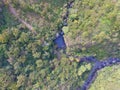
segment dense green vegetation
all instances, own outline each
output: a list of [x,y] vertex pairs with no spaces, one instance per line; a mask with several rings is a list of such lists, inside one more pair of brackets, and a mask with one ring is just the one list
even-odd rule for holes
[[[120,57],[120,15],[120,0],[101,0],[103,1],[97,0],[75,0],[73,8],[69,9],[70,13],[68,21],[68,26],[63,27],[65,34],[65,38],[67,45],[67,54],[73,55],[71,57],[67,58],[65,54],[61,54],[62,58],[59,62],[54,54],[54,47],[53,40],[55,35],[58,30],[58,26],[62,23],[62,17],[66,11],[65,5],[69,0],[6,0],[3,10],[2,14],[5,18],[0,18],[0,23],[1,23],[0,28],[0,90],[40,90],[38,89],[45,90],[74,90],[83,84],[87,77],[91,69],[92,64],[86,63],[78,63],[79,60],[73,57],[74,56],[78,56],[82,57],[83,56],[93,55],[97,57],[97,58],[101,60],[108,57]],[[97,79],[93,84],[90,90],[94,90],[94,85],[96,90],[100,87],[106,88],[100,90],[113,90],[111,85],[111,88],[110,88],[102,83],[107,82],[104,78],[105,72],[109,73],[116,67],[118,70],[112,73],[110,77],[108,73],[107,75],[113,82],[109,85],[113,84],[118,85],[116,88],[120,86],[115,83],[120,83],[115,81],[119,76],[119,66],[112,66],[114,67],[109,67],[99,72],[99,75]],[[9,6],[10,3],[15,9],[18,17],[22,19],[31,25],[37,33],[37,34],[32,33],[26,26],[17,19],[14,15],[10,13]],[[1,22],[1,20],[5,21],[4,25]],[[116,79],[112,78],[116,75]],[[101,82],[98,81],[102,78]]]
[[119,20],[120,20],[119,14],[120,14],[119,4],[120,2],[115,0],[110,0],[112,1],[106,0],[101,0],[103,1],[95,0],[75,0],[75,1],[74,5],[72,9],[70,9],[69,22],[69,26],[64,28],[64,31],[66,31],[66,36],[65,34],[67,44],[68,44],[70,52],[71,50],[72,52],[70,53],[76,54],[74,55],[79,54],[81,55],[81,53],[84,55],[88,54],[89,55],[93,54],[97,56],[100,60],[101,59],[112,56],[113,57],[120,57],[120,51],[119,47],[120,41],[119,43],[120,35],[120,24]]
[[120,69],[120,65],[114,65],[116,66],[108,67],[107,67],[102,70],[98,72],[98,76],[94,83],[92,85],[90,89],[88,90],[95,90],[99,88],[99,90],[116,90],[120,88],[119,84],[120,82],[120,71],[119,67]]

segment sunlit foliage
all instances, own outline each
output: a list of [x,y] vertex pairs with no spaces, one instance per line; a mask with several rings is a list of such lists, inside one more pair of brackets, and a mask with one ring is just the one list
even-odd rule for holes
[[[57,60],[56,56],[54,54],[54,47],[53,40],[55,36],[56,32],[58,32],[58,27],[62,22],[62,16],[65,14],[66,10],[65,6],[69,0],[3,0],[5,1],[2,14],[4,16],[3,20],[6,22],[2,25],[0,25],[0,90],[59,90],[75,90],[82,85],[87,78],[91,69],[93,64],[82,62],[84,63],[79,63],[79,57],[77,58],[74,56],[84,56],[93,55],[97,57],[101,60],[108,57],[120,57],[120,41],[119,43],[120,37],[120,8],[120,4],[119,0],[101,0],[103,1],[97,0],[75,0],[74,5],[73,3],[73,8],[69,9],[68,26],[63,26],[63,30],[65,34],[65,39],[67,46],[67,54],[72,55],[66,58],[66,55],[61,53],[61,60]],[[120,67],[114,66],[116,67],[109,67],[102,70],[99,73],[97,80],[95,81],[90,89],[94,90],[93,86],[95,85],[95,90],[103,86],[106,90],[110,90],[108,86],[112,84],[112,81],[116,83],[119,75],[119,70],[115,69],[116,70],[112,75],[110,70]],[[37,33],[35,34],[29,31],[29,29],[15,17],[10,13],[9,8],[9,3],[13,6],[19,18],[25,21],[31,25]],[[99,77],[103,79],[98,83]],[[114,86],[118,84],[113,83]],[[119,85],[115,87],[118,89]],[[105,82],[107,85],[103,85]],[[110,81],[109,84],[107,81]],[[108,74],[110,71],[110,75]],[[106,75],[106,77],[102,76]],[[104,80],[109,79],[106,81]]]

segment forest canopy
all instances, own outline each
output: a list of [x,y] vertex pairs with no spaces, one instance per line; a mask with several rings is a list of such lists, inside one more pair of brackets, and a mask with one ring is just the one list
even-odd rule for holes
[[[0,3],[0,90],[76,90],[83,85],[89,74],[94,64],[86,62],[79,63],[80,57],[89,56],[93,56],[100,61],[104,60],[109,57],[120,58],[120,0],[75,0],[71,8],[66,8],[67,4],[73,0],[1,0]],[[91,86],[89,90],[113,90],[111,84],[117,89],[119,89],[119,81],[117,81],[119,78],[119,71],[120,73],[119,64],[114,66],[107,67],[98,72],[98,76]],[[67,11],[69,14],[67,20],[68,25],[62,27],[63,33],[64,31],[64,36],[65,42],[67,46],[65,54],[62,50],[56,50],[56,45],[54,45],[53,41],[57,32],[59,32],[59,28],[63,22],[63,17]],[[62,59],[58,61],[58,53]],[[107,82],[104,80],[108,78]],[[107,83],[107,85],[104,84]]]

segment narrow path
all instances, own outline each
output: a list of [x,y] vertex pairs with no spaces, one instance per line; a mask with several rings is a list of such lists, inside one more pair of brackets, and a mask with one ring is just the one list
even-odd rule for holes
[[[88,77],[85,82],[81,87],[82,88],[76,89],[79,90],[88,90],[91,85],[96,78],[97,76],[97,71],[98,71],[104,68],[105,67],[110,66],[116,64],[120,64],[120,58],[108,58],[107,60],[101,61],[96,60],[93,56],[89,56],[91,57],[84,57],[80,59],[80,63],[83,62],[90,62],[88,63],[94,62],[94,65],[91,70],[89,75],[88,76]],[[12,14],[22,23],[31,31],[34,33],[36,33],[31,25],[26,22],[19,17],[16,12],[15,7],[14,9],[10,3],[9,5],[9,9]],[[67,10],[64,16],[63,17],[63,21],[61,29],[63,26],[67,26],[68,25],[68,21],[67,23],[69,14],[69,9],[73,7],[72,6],[74,2],[74,0],[70,2],[68,2],[66,6]]]
[[14,9],[10,3],[9,5],[9,9],[12,14],[22,23],[31,31],[34,33],[36,33],[36,32],[32,26],[19,17],[16,12],[15,7]]
[[[11,13],[11,15],[12,13],[14,17],[15,17],[23,24],[33,33],[36,34],[36,32],[32,26],[28,23],[19,17],[14,7],[9,3],[8,4],[8,8]],[[7,2],[5,0],[1,0],[5,3]]]

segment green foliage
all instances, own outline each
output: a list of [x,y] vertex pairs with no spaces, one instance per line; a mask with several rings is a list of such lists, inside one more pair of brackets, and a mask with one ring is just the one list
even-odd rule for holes
[[[88,0],[75,0],[74,4],[72,8],[73,9],[69,9],[70,13],[68,21],[69,29],[69,30],[65,36],[66,40],[67,39],[66,43],[67,42],[69,46],[68,49],[71,49],[70,53],[74,52],[72,53],[76,52],[76,48],[81,49],[81,52],[75,54],[81,54],[81,55],[85,53],[86,54],[90,55],[92,54],[96,54],[98,58],[105,58],[109,56],[118,57],[119,57],[119,54],[117,54],[112,53],[114,50],[112,49],[111,48],[114,43],[116,50],[118,49],[119,39],[119,35],[118,37],[119,32],[118,32],[120,28],[115,26],[119,24],[118,17],[120,12],[119,11],[118,5],[118,1],[112,1],[104,0],[101,2],[102,1]],[[113,35],[116,35],[114,38]],[[117,53],[118,51],[115,51],[115,52]],[[93,48],[94,46],[94,50]]]
[[[76,90],[76,88],[82,85],[86,79],[93,64],[83,63],[79,63],[80,59],[73,56],[84,56],[93,55],[100,59],[106,58],[110,56],[115,57],[120,57],[119,46],[120,46],[119,39],[120,37],[119,32],[120,28],[119,5],[119,1],[115,1],[115,2],[107,0],[98,1],[94,0],[75,0],[73,8],[69,9],[70,13],[68,20],[68,26],[63,26],[63,30],[65,33],[65,39],[68,46],[67,48],[68,54],[73,54],[68,58],[61,54],[62,58],[60,61],[55,58],[53,53],[54,51],[53,40],[57,31],[58,27],[60,26],[62,21],[61,16],[64,16],[66,10],[64,6],[69,0],[12,0],[6,0],[3,13],[5,22],[5,25],[0,26],[0,90],[33,90],[37,89],[44,90]],[[11,3],[12,6],[16,9],[18,17],[24,20],[32,26],[37,33],[38,34],[33,34],[11,14],[8,9],[7,3]],[[117,83],[118,76],[114,81],[112,78],[108,78],[108,71],[114,68],[110,68],[104,69],[104,70],[99,73],[100,77],[106,79],[102,80],[99,85],[97,84],[99,80],[99,75],[96,82],[94,82],[92,87],[93,89],[94,83],[99,86],[100,85],[103,85],[99,88],[106,87],[102,84],[109,83],[103,80],[107,79],[111,82],[111,86],[113,81]],[[119,71],[113,73],[115,74],[110,74],[114,77],[119,75]],[[103,77],[103,71],[107,72],[105,77]],[[105,90],[110,90],[107,85]],[[95,89],[98,90],[97,85]]]
[[65,34],[67,34],[69,30],[69,27],[65,26],[62,28]]
[[19,75],[17,78],[17,87],[24,86],[25,84],[25,76],[23,75]]
[[115,90],[120,88],[119,84],[120,80],[119,81],[120,77],[119,78],[120,73],[119,67],[120,67],[119,65],[114,65],[116,66],[108,67],[107,67],[103,69],[98,72],[98,77],[97,78],[92,85],[89,90],[97,90],[95,89],[104,90]]
[[80,66],[80,68],[78,70],[78,75],[80,76],[87,71],[91,70],[91,66],[92,68],[91,64],[87,64]]

